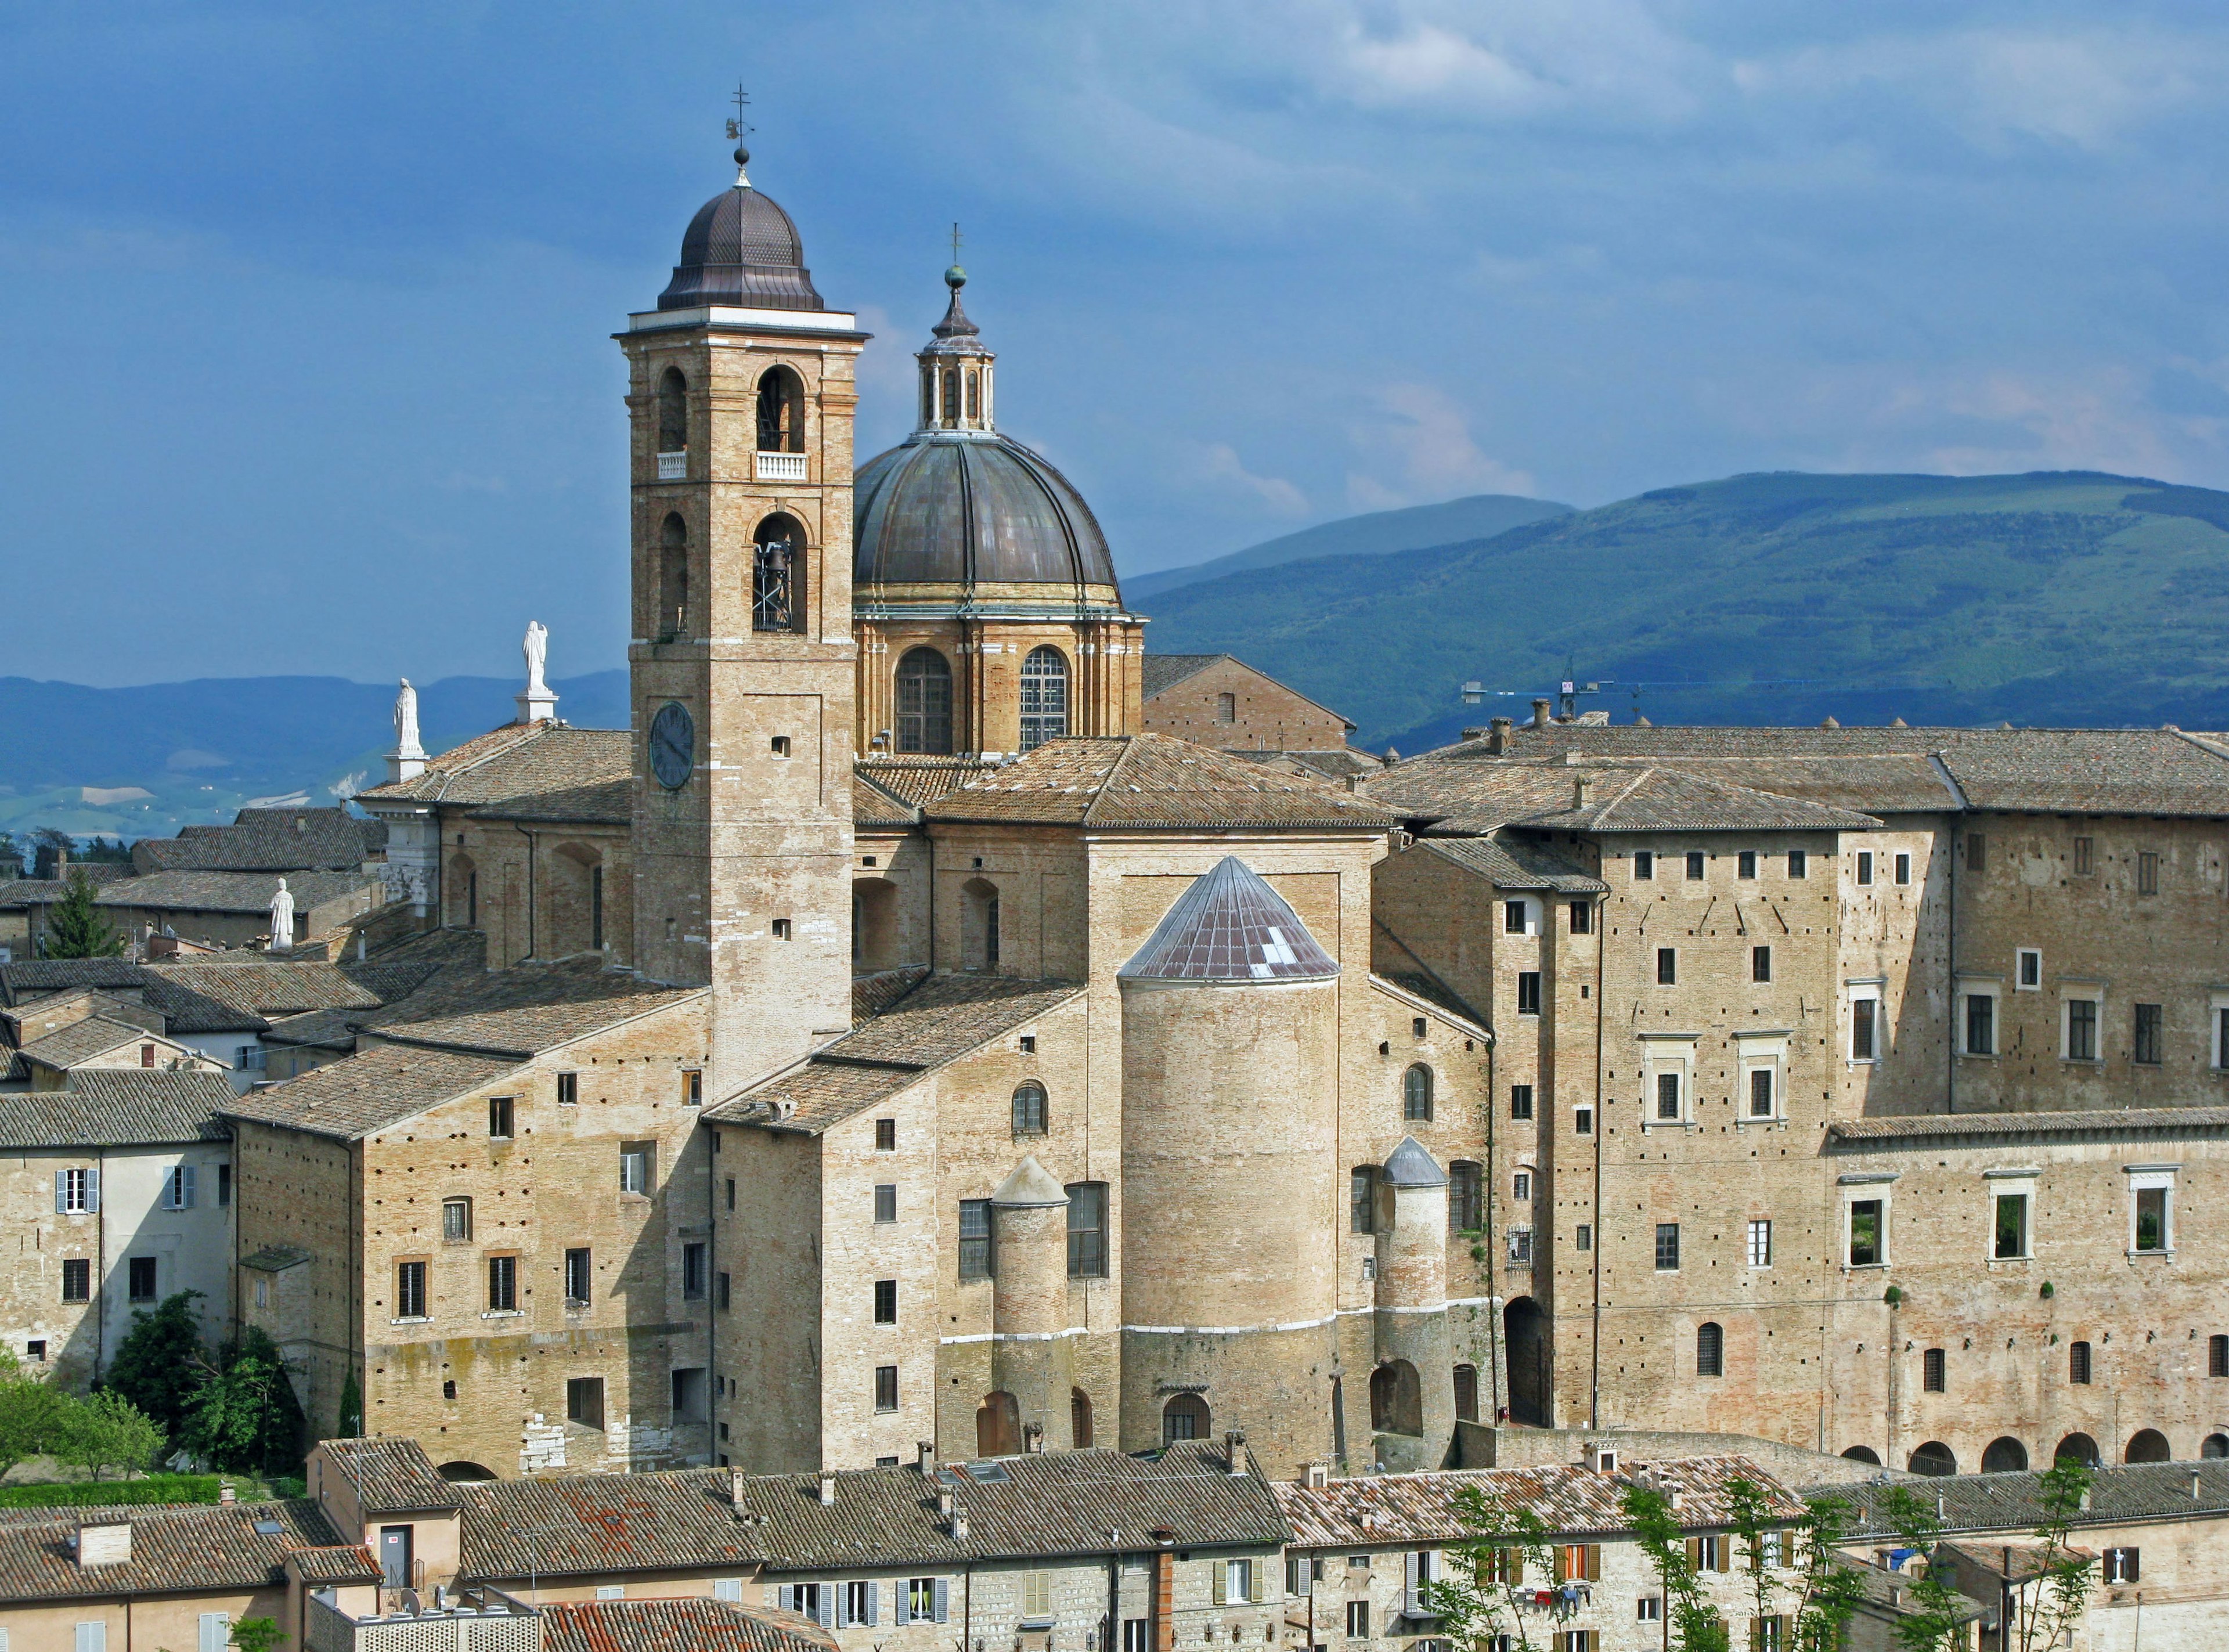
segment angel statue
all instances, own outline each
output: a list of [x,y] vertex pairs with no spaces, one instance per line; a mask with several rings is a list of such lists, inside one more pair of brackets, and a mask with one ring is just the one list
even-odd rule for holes
[[548,630],[537,621],[530,620],[524,636],[523,647],[528,671],[527,695],[530,697],[542,697],[548,694],[544,676]]
[[425,755],[421,743],[417,705],[417,691],[407,678],[401,679],[399,692],[394,705],[393,718],[397,737],[397,756],[407,759],[421,758]]

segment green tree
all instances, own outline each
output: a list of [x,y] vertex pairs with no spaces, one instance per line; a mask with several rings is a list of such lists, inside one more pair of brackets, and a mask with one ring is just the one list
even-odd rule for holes
[[2080,1512],[2094,1475],[2089,1468],[2072,1457],[2061,1458],[2039,1476],[2038,1489],[2046,1514],[2035,1531],[2042,1548],[2033,1552],[2034,1570],[2026,1580],[2007,1580],[2013,1590],[2013,1627],[2020,1652],[2042,1652],[2072,1642],[2072,1633],[2087,1608],[2094,1560],[2073,1552],[2071,1540],[2075,1516]]
[[24,1371],[12,1355],[0,1349],[0,1475],[28,1458],[54,1451],[59,1444],[72,1398],[39,1376]]
[[187,1289],[167,1297],[153,1310],[134,1312],[132,1327],[121,1340],[101,1386],[122,1397],[158,1424],[171,1440],[177,1443],[209,1369],[199,1322],[192,1307],[202,1293]]
[[1674,1516],[1667,1496],[1649,1486],[1629,1482],[1620,1494],[1622,1510],[1664,1591],[1668,1639],[1683,1652],[1731,1652],[1730,1629],[1706,1595],[1694,1565],[1688,1559],[1684,1529]]
[[147,1469],[166,1443],[162,1428],[119,1394],[110,1392],[97,1392],[83,1400],[72,1399],[61,1423],[55,1456],[64,1462],[87,1469],[96,1480],[111,1469],[128,1474]]
[[1791,1652],[1840,1652],[1848,1624],[1864,1598],[1864,1576],[1858,1565],[1845,1561],[1838,1552],[1849,1531],[1853,1509],[1848,1501],[1829,1495],[1810,1499],[1797,1531],[1802,1547],[1798,1559],[1802,1569],[1801,1597],[1793,1627]]
[[279,1628],[276,1620],[270,1617],[244,1617],[233,1625],[229,1643],[245,1652],[272,1652],[289,1638]]
[[359,1437],[363,1431],[362,1414],[363,1411],[362,1388],[357,1371],[352,1365],[345,1376],[338,1403],[337,1437],[351,1438]]
[[42,955],[50,959],[107,958],[121,955],[125,939],[103,918],[94,903],[95,887],[88,873],[74,867],[68,871],[65,896],[49,910],[42,942]]
[[[1554,1561],[1551,1530],[1532,1507],[1506,1501],[1483,1487],[1466,1486],[1455,1494],[1463,1524],[1474,1535],[1447,1548],[1456,1561],[1456,1578],[1427,1582],[1422,1591],[1427,1613],[1440,1619],[1443,1635],[1455,1645],[1480,1646],[1497,1636],[1508,1636],[1526,1652],[1534,1646],[1520,1603],[1534,1587],[1553,1578]],[[1528,1572],[1537,1582],[1527,1585]]]
[[1907,1578],[1907,1605],[1893,1628],[1896,1637],[1906,1652],[1951,1652],[1964,1643],[1964,1625],[1972,1604],[1938,1573],[1932,1559],[1941,1540],[1941,1522],[1933,1508],[1901,1486],[1889,1488],[1883,1499],[1883,1508],[1901,1546],[1917,1552],[1917,1564]]
[[201,1379],[178,1440],[186,1450],[215,1469],[273,1475],[297,1473],[302,1462],[303,1418],[282,1356],[266,1332],[251,1326],[221,1349],[215,1362],[201,1361]]

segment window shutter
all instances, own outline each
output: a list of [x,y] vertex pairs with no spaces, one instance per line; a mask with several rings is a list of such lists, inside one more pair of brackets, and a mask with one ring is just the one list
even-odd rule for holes
[[[86,1205],[88,1212],[98,1212],[100,1208],[100,1170],[96,1167],[86,1170]],[[106,1623],[102,1622],[93,1626],[98,1630],[102,1645],[93,1652],[101,1652],[105,1647]]]
[[780,1585],[777,1590],[777,1606],[780,1610],[797,1611],[796,1585]]
[[1568,1557],[1570,1551],[1566,1546],[1559,1546],[1554,1549],[1551,1583],[1560,1585],[1568,1580]]
[[1211,1563],[1211,1604],[1219,1605],[1228,1604],[1228,1563],[1220,1560]]
[[180,1167],[180,1190],[179,1208],[190,1209],[196,1206],[196,1182],[197,1173],[196,1167],[190,1166]]
[[823,1584],[816,1590],[816,1619],[823,1628],[833,1628],[836,1585]]
[[742,1580],[739,1578],[715,1578],[714,1588],[714,1599],[741,1604],[742,1597]]
[[1411,1550],[1404,1554],[1404,1615],[1411,1618],[1420,1617],[1423,1614],[1419,1592],[1422,1556]]
[[1258,1559],[1248,1563],[1249,1601],[1252,1604],[1262,1604],[1265,1597],[1265,1565]]
[[106,1652],[106,1624],[105,1619],[77,1623],[75,1626],[75,1652]]
[[949,1615],[948,1578],[940,1578],[935,1580],[934,1591],[934,1621],[941,1624],[947,1623]]
[[[55,1208],[57,1213],[67,1212],[67,1180],[68,1172],[57,1170],[55,1173]],[[2229,1012],[2225,1012],[2225,1015],[2229,1015]]]
[[1685,1544],[1686,1563],[1691,1572],[1699,1572],[1701,1568],[1701,1540],[1695,1538],[1687,1538]]
[[228,1637],[228,1614],[218,1612],[199,1614],[199,1652],[222,1652]]
[[1585,1576],[1587,1582],[1601,1581],[1602,1549],[1600,1544],[1585,1545]]
[[865,1615],[864,1621],[865,1626],[875,1627],[879,1625],[879,1583],[870,1580],[866,1585]]

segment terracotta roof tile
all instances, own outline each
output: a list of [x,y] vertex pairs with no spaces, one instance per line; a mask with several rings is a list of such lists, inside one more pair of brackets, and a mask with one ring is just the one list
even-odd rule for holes
[[283,876],[299,911],[373,887],[383,889],[379,878],[359,871],[275,873],[237,871],[175,871],[119,880],[102,886],[95,897],[96,905],[146,910],[253,915],[267,912]]
[[904,755],[873,755],[858,759],[854,771],[904,803],[919,807],[983,775],[997,771],[979,757]]
[[1607,884],[1538,844],[1529,841],[1513,832],[1479,837],[1419,839],[1417,848],[1437,855],[1481,877],[1498,888],[1547,890],[1560,893],[1605,893]]
[[441,1478],[416,1440],[388,1437],[366,1437],[321,1442],[326,1456],[352,1484],[366,1515],[458,1508],[460,1488]]
[[145,1039],[164,1038],[148,1028],[94,1014],[22,1045],[18,1052],[21,1059],[65,1070]]
[[665,987],[607,967],[593,955],[549,964],[522,965],[494,972],[446,971],[414,994],[363,1016],[363,1028],[382,1038],[511,1056],[519,1059],[660,1008],[704,995],[705,988]]
[[2181,1108],[1917,1115],[1837,1121],[1827,1126],[1830,1141],[1859,1143],[1891,1143],[1958,1138],[2105,1135],[2194,1134],[2229,1128],[2229,1107],[2196,1106]]
[[405,1045],[381,1045],[234,1099],[225,1109],[228,1117],[293,1128],[343,1141],[358,1140],[492,1081],[519,1064],[516,1059]]
[[311,1499],[157,1509],[130,1508],[132,1559],[88,1569],[78,1565],[74,1546],[80,1523],[91,1511],[72,1510],[63,1518],[35,1523],[0,1523],[0,1602],[24,1602],[189,1591],[202,1592],[259,1590],[283,1583],[283,1558],[292,1549],[331,1547],[337,1537]]
[[[1674,768],[1627,763],[1500,762],[1403,764],[1363,787],[1370,797],[1432,822],[1435,832],[1482,834],[1509,825],[1568,832],[1682,831],[1863,831],[1879,826],[1874,817],[1723,782]],[[1586,801],[1577,801],[1577,783],[1587,785]]]
[[185,832],[168,839],[145,839],[132,846],[132,865],[143,873],[172,871],[223,871],[287,872],[306,870],[356,868],[384,848],[385,823],[356,818],[344,807],[241,809],[232,825]]
[[235,1099],[229,1079],[219,1072],[130,1069],[80,1069],[71,1073],[66,1090],[0,1096],[0,1151],[54,1147],[118,1147],[184,1143],[222,1138],[227,1134],[219,1114]]
[[[2157,1519],[2229,1518],[2229,1460],[2168,1463],[2105,1465],[2094,1469],[2087,1508],[2074,1517],[2075,1527],[2104,1526]],[[1900,1483],[1930,1504],[1940,1497],[1943,1533],[2018,1531],[2032,1534],[2046,1516],[2040,1498],[2041,1474],[2027,1472],[1945,1475]],[[1894,1529],[1885,1511],[1890,1484],[1817,1487],[1814,1495],[1833,1495],[1848,1501],[1855,1510],[1851,1537],[1861,1539],[1891,1534]]]
[[222,961],[158,961],[147,967],[162,980],[171,982],[241,1012],[267,1019],[315,1010],[376,1007],[381,1001],[378,995],[325,960],[283,961],[264,953],[226,954]]
[[543,1652],[819,1652],[837,1646],[835,1636],[803,1617],[703,1597],[554,1603],[542,1606]]
[[863,768],[855,768],[852,789],[854,826],[891,827],[909,827],[919,822],[917,807],[883,784]]
[[1148,732],[1130,736],[1074,738],[1049,742],[1015,761],[932,801],[924,812],[929,820],[1081,826],[1087,828],[1217,829],[1241,827],[1384,830],[1398,822],[1398,813],[1330,783],[1286,775],[1171,736]]
[[369,807],[384,802],[431,802],[484,809],[499,818],[561,818],[621,821],[631,819],[631,789],[632,780],[633,742],[631,731],[575,729],[550,721],[529,725],[508,724],[430,759],[426,771],[410,781],[382,785],[359,794],[358,802]]

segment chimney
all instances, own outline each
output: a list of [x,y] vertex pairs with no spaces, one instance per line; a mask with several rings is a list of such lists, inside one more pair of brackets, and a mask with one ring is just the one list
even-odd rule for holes
[[1474,742],[1485,737],[1487,730],[1478,727],[1464,727],[1460,731],[1460,739],[1466,742]]
[[968,1537],[968,1520],[964,1511],[955,1511],[950,1521],[950,1535],[955,1542],[965,1542]]
[[939,1492],[937,1501],[938,1515],[947,1521],[954,1516],[955,1502],[954,1493],[947,1488]]
[[1043,1424],[1037,1423],[1031,1423],[1025,1427],[1025,1450],[1029,1455],[1042,1455],[1044,1450]]
[[77,1559],[81,1568],[89,1569],[100,1566],[129,1563],[132,1557],[132,1529],[129,1520],[109,1519],[96,1524],[91,1519],[80,1526]]
[[1314,1489],[1325,1488],[1328,1485],[1330,1464],[1326,1462],[1318,1461],[1309,1462],[1305,1466],[1302,1482],[1304,1488]]
[[1226,1471],[1232,1475],[1243,1475],[1249,1471],[1249,1461],[1245,1437],[1242,1431],[1231,1430],[1226,1433]]
[[236,1488],[231,1482],[221,1483],[219,1498],[220,1505],[231,1505],[236,1501]]
[[1538,697],[1532,700],[1532,726],[1536,728],[1545,728],[1550,725],[1551,701],[1545,697]]
[[824,1472],[819,1476],[819,1501],[824,1506],[832,1506],[836,1501],[836,1479],[834,1474]]
[[2190,1480],[2190,1495],[2193,1501],[2200,1501],[2201,1496],[2201,1475],[2199,1469],[2194,1468],[2191,1472]]
[[1572,807],[1574,810],[1585,810],[1589,806],[1590,778],[1581,775],[1574,779]]
[[1496,717],[1490,720],[1487,750],[1491,755],[1500,755],[1505,752],[1508,737],[1513,726],[1513,719],[1506,717]]
[[743,1505],[744,1471],[740,1468],[731,1468],[729,1478],[729,1493],[731,1504],[740,1518]]
[[935,1467],[936,1450],[933,1441],[919,1441],[916,1445],[916,1468],[918,1472],[926,1476],[933,1473]]
[[1400,760],[1400,755],[1396,748],[1389,746],[1380,759],[1382,767],[1389,768],[1396,765]]

